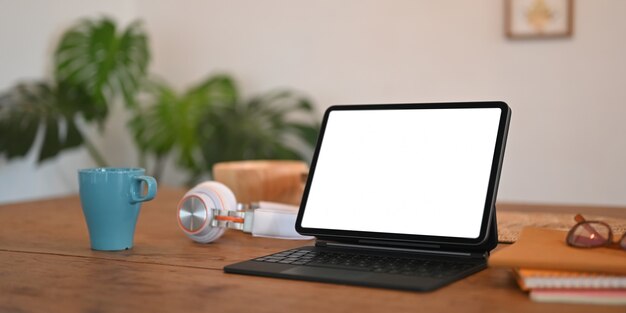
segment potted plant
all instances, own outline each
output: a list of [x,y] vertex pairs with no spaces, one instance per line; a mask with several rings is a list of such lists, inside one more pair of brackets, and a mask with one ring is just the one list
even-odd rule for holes
[[[313,106],[307,98],[291,90],[272,91],[249,99],[242,99],[234,81],[229,75],[221,74],[211,76],[182,93],[177,92],[162,80],[146,78],[150,57],[147,35],[139,22],[134,22],[120,32],[114,21],[108,18],[82,20],[63,34],[54,54],[52,78],[38,81],[21,83],[0,96],[0,155],[9,159],[26,155],[34,147],[39,130],[44,134],[38,153],[38,163],[54,157],[63,151],[85,145],[97,166],[107,166],[107,162],[86,134],[84,127],[94,122],[102,133],[111,105],[118,101],[123,101],[133,116],[128,125],[140,153],[140,165],[145,168],[150,157],[154,165],[151,175],[161,178],[168,156],[175,156],[177,164],[188,172],[190,184],[203,175],[210,175],[213,164],[222,161],[252,159],[295,159],[308,160],[319,129],[319,124]],[[146,97],[145,101],[138,101],[139,95]]]
[[36,137],[41,128],[43,139],[38,154],[39,163],[54,157],[64,150],[85,145],[97,166],[107,166],[106,162],[102,156],[86,135],[83,128],[85,124],[96,123],[101,132],[113,101],[122,100],[129,107],[136,106],[136,95],[144,79],[150,58],[147,36],[140,23],[134,22],[120,32],[114,21],[108,18],[94,20],[84,19],[63,33],[60,41],[54,52],[52,77],[44,80],[20,83],[0,96],[0,156],[4,155],[9,159],[26,155],[34,146]]
[[150,155],[155,159],[155,167],[152,172],[156,177],[162,174],[166,158],[172,155],[176,157],[176,163],[187,171],[189,175],[188,183],[193,184],[202,176],[210,175],[213,164],[223,161],[261,159],[285,159],[308,160],[317,138],[319,123],[313,106],[307,98],[292,90],[281,90],[269,92],[246,100],[242,99],[234,80],[228,75],[221,74],[211,76],[180,94],[162,82],[153,83],[151,89],[151,100],[148,106],[138,110],[129,124],[143,159]]

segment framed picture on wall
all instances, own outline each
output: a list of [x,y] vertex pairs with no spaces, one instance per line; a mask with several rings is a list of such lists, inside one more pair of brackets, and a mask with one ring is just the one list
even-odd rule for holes
[[571,37],[573,33],[573,20],[574,0],[504,0],[505,4],[505,32],[508,37],[513,39],[536,38],[567,37]]

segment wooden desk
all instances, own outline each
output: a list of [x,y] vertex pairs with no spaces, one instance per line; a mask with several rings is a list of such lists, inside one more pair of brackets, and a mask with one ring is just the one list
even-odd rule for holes
[[431,293],[420,293],[226,274],[222,273],[222,267],[227,264],[307,244],[311,242],[277,240],[256,238],[236,231],[229,231],[218,242],[208,245],[197,244],[186,238],[178,228],[175,217],[175,206],[184,192],[176,189],[160,189],[156,199],[143,205],[136,231],[135,246],[132,250],[119,252],[100,252],[90,250],[87,230],[77,196],[41,201],[0,206],[0,312],[260,312],[518,312],[624,312],[624,307],[613,307],[533,303],[518,288],[506,269],[489,269]]

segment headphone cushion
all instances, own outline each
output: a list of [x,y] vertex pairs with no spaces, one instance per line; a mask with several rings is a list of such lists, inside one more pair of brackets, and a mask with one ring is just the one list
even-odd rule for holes
[[213,181],[208,181],[200,184],[193,188],[189,193],[196,192],[201,192],[207,194],[212,194],[216,196],[219,201],[215,201],[216,205],[220,205],[222,210],[236,210],[237,206],[237,202],[234,193],[225,185],[219,182]]

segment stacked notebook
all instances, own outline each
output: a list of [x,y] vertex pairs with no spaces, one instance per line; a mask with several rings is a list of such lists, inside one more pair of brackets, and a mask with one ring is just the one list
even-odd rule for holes
[[584,249],[569,247],[565,242],[566,232],[539,228],[525,228],[521,232],[519,240],[514,244],[498,251],[489,258],[489,266],[512,267],[518,283],[521,289],[529,292],[530,298],[535,301],[622,305],[626,305],[626,251],[612,248],[602,248]]

